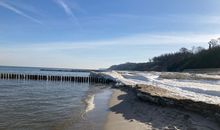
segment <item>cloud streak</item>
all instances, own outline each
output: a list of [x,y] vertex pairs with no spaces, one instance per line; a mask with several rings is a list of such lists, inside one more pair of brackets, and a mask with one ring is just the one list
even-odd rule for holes
[[81,26],[78,19],[75,15],[73,11],[72,12],[72,8],[65,2],[67,1],[61,0],[54,0],[56,4],[62,8],[66,14],[72,18],[77,25],[78,26],[81,28]]
[[74,16],[74,15],[70,7],[62,0],[55,0],[55,1],[59,6],[63,8],[66,14],[70,16]]
[[30,20],[36,23],[41,24],[43,23],[39,20],[32,17],[28,15],[22,11],[18,9],[11,5],[9,5],[9,4],[2,1],[0,1],[0,6],[1,6],[17,14]]

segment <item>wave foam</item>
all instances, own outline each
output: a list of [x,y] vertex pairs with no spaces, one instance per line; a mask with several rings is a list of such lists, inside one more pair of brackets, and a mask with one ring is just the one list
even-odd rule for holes
[[182,73],[174,72],[176,73],[172,72],[163,72],[165,73],[161,73],[159,77],[159,78],[168,79],[181,79],[196,80],[220,80],[220,76],[218,75],[212,75],[202,74],[186,73]]
[[86,113],[94,109],[95,108],[94,99],[95,95],[94,94],[92,95],[87,95],[89,96],[85,99],[86,107],[85,113],[86,111]]

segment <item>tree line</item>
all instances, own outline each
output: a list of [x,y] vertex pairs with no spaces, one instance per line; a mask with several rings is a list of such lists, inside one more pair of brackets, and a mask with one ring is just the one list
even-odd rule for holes
[[154,57],[147,62],[143,63],[127,63],[118,65],[114,65],[109,68],[111,70],[126,70],[147,71],[182,71],[186,69],[199,69],[216,68],[220,68],[220,38],[216,39],[213,39],[208,42],[209,48],[207,49],[204,48],[199,46],[200,47],[192,47],[192,49],[182,48],[178,51],[174,53],[169,53]]

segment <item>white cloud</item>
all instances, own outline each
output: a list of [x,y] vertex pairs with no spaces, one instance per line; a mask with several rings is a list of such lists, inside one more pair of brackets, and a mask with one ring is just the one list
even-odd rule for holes
[[18,47],[15,47],[15,50],[20,47],[24,49],[30,50],[31,49],[43,51],[58,50],[66,50],[85,49],[95,49],[101,47],[105,47],[116,46],[114,47],[121,46],[136,46],[140,45],[144,46],[153,45],[162,45],[160,46],[169,45],[179,45],[186,46],[190,45],[201,46],[207,46],[208,41],[212,40],[211,39],[220,37],[220,34],[203,34],[183,33],[171,33],[167,34],[136,34],[136,35],[117,38],[111,39],[93,41],[75,42],[71,42],[67,41],[59,42],[38,43],[36,43],[28,44],[24,46],[19,45]]
[[[92,68],[107,67],[113,64],[126,62],[127,61],[144,61],[145,57],[147,59],[165,52],[170,52],[170,50],[164,50],[164,48],[168,49],[167,46],[175,46],[184,47],[201,46],[206,47],[208,46],[207,42],[213,38],[219,38],[220,34],[208,34],[176,33],[168,34],[139,34],[131,36],[124,37],[106,40],[91,41],[85,42],[61,42],[39,43],[17,44],[8,45],[0,44],[0,54],[1,56],[0,61],[6,65],[15,65],[38,66],[63,67],[84,68]],[[151,49],[153,45],[155,50],[156,51],[146,49]],[[142,48],[146,48],[144,49],[138,50]],[[112,48],[114,49],[107,49]]]
[[43,23],[39,20],[32,17],[28,15],[22,11],[7,3],[6,2],[0,1],[0,6],[1,6],[9,10],[14,12],[15,13],[28,19],[32,21],[37,23],[41,24]]

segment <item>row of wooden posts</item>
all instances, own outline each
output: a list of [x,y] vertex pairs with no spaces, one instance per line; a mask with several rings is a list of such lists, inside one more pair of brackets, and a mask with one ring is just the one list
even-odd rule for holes
[[19,74],[5,73],[1,73],[0,75],[0,79],[9,79],[26,80],[36,80],[53,81],[60,81],[77,82],[94,83],[109,83],[110,81],[106,79],[99,77],[95,77],[87,76],[89,77],[75,76],[60,76],[44,75],[27,74]]

